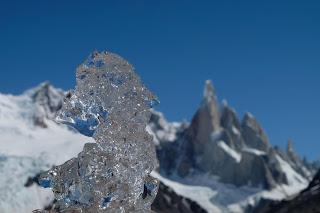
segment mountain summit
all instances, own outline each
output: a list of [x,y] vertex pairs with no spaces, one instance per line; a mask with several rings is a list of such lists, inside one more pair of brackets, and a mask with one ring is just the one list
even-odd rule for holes
[[36,108],[37,113],[36,113],[34,117],[34,121],[35,125],[41,126],[45,128],[48,125],[45,123],[45,119],[53,119],[55,115],[55,114],[62,106],[62,97],[64,96],[64,92],[60,89],[54,87],[47,81],[42,83],[38,86],[25,92],[25,95],[29,97]]
[[[238,186],[247,186],[262,187],[266,189],[271,189],[277,186],[277,184],[286,184],[293,180],[297,180],[301,183],[305,182],[313,171],[309,171],[309,174],[301,172],[298,168],[303,168],[304,171],[308,169],[290,153],[283,159],[277,154],[275,149],[269,144],[267,136],[263,129],[254,116],[247,112],[240,123],[235,111],[225,101],[221,108],[217,101],[213,86],[210,81],[205,81],[204,98],[199,108],[193,117],[190,125],[175,142],[165,145],[159,149],[160,165],[168,165],[167,160],[173,161],[174,167],[169,168],[161,167],[161,173],[169,175],[175,172],[182,177],[198,173],[215,175],[219,177],[220,181]],[[287,160],[290,165],[297,168],[294,172],[295,177],[289,177],[282,164]],[[175,158],[161,157],[166,155],[163,152],[172,154],[173,149],[175,153]]]
[[[224,100],[221,106],[217,100],[214,88],[211,81],[205,81],[204,97],[189,126],[179,132],[175,140],[169,143],[167,142],[159,143],[158,148],[158,156],[160,164],[160,174],[167,178],[184,182],[206,186],[219,185],[223,188],[229,184],[243,189],[248,188],[258,191],[276,191],[281,188],[278,196],[285,197],[302,189],[314,175],[315,171],[307,162],[303,162],[295,153],[291,144],[286,153],[271,145],[265,132],[261,125],[251,113],[245,113],[241,122],[233,108],[228,105]],[[198,181],[204,176],[209,177],[202,184]],[[261,192],[256,194],[260,198],[263,193]],[[230,204],[236,202],[233,200],[226,202]],[[249,193],[245,189],[242,194]],[[241,190],[232,193],[237,194]]]

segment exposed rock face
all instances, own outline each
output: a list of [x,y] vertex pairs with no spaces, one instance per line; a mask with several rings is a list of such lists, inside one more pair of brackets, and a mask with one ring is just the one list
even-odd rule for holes
[[213,87],[210,81],[206,81],[204,92],[204,97],[202,103],[200,107],[193,118],[189,127],[186,132],[186,138],[192,138],[192,143],[195,154],[201,154],[206,146],[211,143],[211,133],[220,131],[220,119],[218,106],[216,98]]
[[259,150],[266,151],[269,147],[268,139],[264,131],[260,125],[257,121],[250,113],[246,113],[243,119],[242,124],[242,135],[245,141],[248,146]]
[[28,92],[32,93],[31,95],[32,99],[40,106],[42,106],[44,111],[48,117],[52,118],[57,111],[62,107],[62,101],[61,97],[65,96],[64,95],[64,93],[62,90],[55,88],[52,87],[49,82],[45,82],[41,84],[38,87],[31,91]]
[[213,87],[210,81],[206,81],[204,92],[204,97],[200,107],[194,116],[189,127],[185,131],[180,141],[179,154],[182,159],[178,159],[177,170],[180,176],[184,176],[188,174],[194,167],[198,167],[201,170],[208,170],[211,165],[215,165],[220,166],[214,163],[220,160],[224,157],[222,152],[216,148],[217,144],[212,142],[212,132],[220,136],[220,121],[219,110],[216,98]]
[[[169,143],[160,141],[157,152],[160,163],[160,172],[164,175],[169,175],[177,173],[180,177],[191,176],[197,173],[207,173],[218,176],[220,181],[238,186],[245,186],[262,187],[266,189],[272,189],[278,184],[288,184],[288,178],[283,168],[283,161],[291,165],[295,171],[305,178],[312,173],[294,152],[290,147],[290,152],[284,153],[270,146],[265,132],[254,116],[249,113],[245,114],[241,123],[236,114],[235,110],[228,106],[225,101],[221,108],[217,101],[215,93],[210,81],[206,81],[203,100],[199,108],[195,114],[190,124],[187,128],[180,131],[175,141]],[[304,181],[302,177],[300,181]]]
[[242,137],[241,136],[241,125],[239,120],[236,114],[235,110],[228,106],[228,105],[226,101],[224,101],[222,106],[221,113],[221,125],[226,132],[226,133],[231,139],[224,140],[228,143],[229,146],[238,150],[241,150],[242,147],[244,147],[244,141]]
[[163,114],[154,110],[151,110],[152,114],[151,115],[150,121],[147,127],[148,132],[153,136],[153,140],[156,145],[158,159],[162,159],[161,161],[162,163],[161,168],[168,172],[173,170],[178,152],[177,154],[178,147],[172,148],[172,145],[177,144],[173,142],[181,138],[183,133],[188,126],[188,123],[170,123],[164,118]]
[[286,212],[295,213],[316,213],[320,212],[320,169],[318,172],[310,183],[308,187],[295,197],[289,200],[284,200],[280,202],[275,201],[265,200],[260,201],[259,205],[251,211],[255,213],[288,213]]
[[176,194],[173,190],[162,183],[160,181],[159,190],[155,200],[152,205],[152,210],[153,210],[158,213],[206,213],[207,211],[202,208],[195,202]]
[[176,122],[171,123],[166,120],[162,113],[151,109],[152,114],[150,119],[149,124],[147,127],[149,134],[153,135],[153,140],[156,145],[159,145],[160,141],[163,143],[175,141],[180,135],[182,131],[186,129],[188,127],[188,123],[184,122],[180,123]]
[[[312,180],[313,176],[313,174],[314,173],[310,172],[310,168],[308,168],[308,163],[306,163],[306,160],[304,161],[300,158],[298,154],[294,151],[293,145],[293,141],[292,140],[288,140],[287,151],[287,155],[291,166],[309,180]],[[312,168],[311,169],[312,171]]]
[[[201,106],[198,112],[199,113],[199,117],[204,116],[204,115],[209,116],[207,121],[204,120],[204,125],[206,121],[207,122],[208,122],[210,129],[211,127],[213,131],[215,131],[219,130],[220,126],[220,119],[218,105],[214,88],[213,87],[212,82],[209,80],[205,81],[204,97],[202,105],[202,109]],[[203,117],[202,117],[203,119],[205,118]]]
[[36,110],[35,108],[34,123],[37,127],[38,126],[45,128],[48,126],[45,122],[45,118],[52,119],[54,118],[56,112],[60,109],[61,109],[64,95],[64,93],[62,90],[52,87],[52,85],[48,82],[44,82],[37,87],[33,89],[26,91],[26,94],[31,97],[32,100],[35,104]]

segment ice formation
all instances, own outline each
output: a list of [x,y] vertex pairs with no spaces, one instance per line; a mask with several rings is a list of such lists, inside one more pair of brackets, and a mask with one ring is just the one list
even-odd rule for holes
[[158,181],[149,175],[157,163],[155,149],[152,140],[152,136],[147,133],[146,126],[151,116],[150,109],[158,100],[141,82],[133,67],[128,62],[117,55],[107,52],[95,52],[82,64],[78,67],[76,75],[77,79],[77,87],[66,95],[61,111],[57,114],[57,120],[74,128],[84,135],[94,138],[96,143],[87,143],[77,157],[40,175],[39,183],[44,187],[52,188],[55,198],[54,209],[59,212],[151,212],[150,206],[156,195],[158,187]]

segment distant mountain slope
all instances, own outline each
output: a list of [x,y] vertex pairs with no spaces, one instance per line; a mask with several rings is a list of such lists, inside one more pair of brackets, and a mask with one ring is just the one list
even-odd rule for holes
[[252,212],[261,213],[288,213],[286,212],[295,213],[316,213],[320,212],[320,169],[315,176],[306,189],[305,189],[293,198],[281,201],[275,201],[267,200],[261,201],[259,206],[257,206]]
[[[191,123],[168,122],[160,112],[154,111],[147,129],[154,137],[160,164],[159,173],[154,173],[162,182],[156,203],[158,209],[164,212],[227,212],[242,212],[250,205],[256,204],[261,197],[278,200],[296,193],[307,186],[309,180],[314,173],[314,166],[303,160],[294,152],[291,143],[286,153],[271,146],[266,135],[258,121],[248,112],[240,122],[234,110],[225,103],[221,107],[215,97],[215,93],[210,82],[206,82],[204,98]],[[93,142],[91,138],[86,137],[67,127],[56,123],[52,120],[56,112],[60,109],[65,92],[58,89],[46,82],[28,91],[18,96],[0,94],[0,212],[29,212],[34,209],[39,209],[51,203],[52,197],[51,190],[42,189],[35,184],[29,183],[30,177],[34,177],[42,170],[47,170],[53,165],[60,164],[78,154],[86,142]],[[171,209],[168,205],[175,205]]]
[[172,189],[161,182],[160,183],[159,190],[156,198],[152,205],[152,210],[158,213],[207,213],[207,211],[201,207],[195,202],[189,199],[175,193]]
[[83,144],[91,140],[61,125],[57,124],[51,120],[55,112],[61,107],[63,91],[53,88],[49,83],[43,83],[37,87],[27,91],[20,96],[16,96],[0,94],[0,195],[0,212],[22,212],[30,212],[37,208],[41,208],[51,202],[52,196],[51,190],[46,190],[36,186],[25,187],[24,185],[30,176],[34,176],[42,170],[46,170],[55,164],[60,164],[72,157],[77,155],[82,149]]

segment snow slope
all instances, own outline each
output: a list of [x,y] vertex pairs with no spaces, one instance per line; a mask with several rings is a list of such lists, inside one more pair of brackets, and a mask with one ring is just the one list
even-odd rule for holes
[[222,148],[228,155],[235,159],[235,161],[239,163],[241,160],[241,154],[238,153],[227,145],[224,141],[218,141],[218,146]]
[[210,212],[220,213],[221,209],[213,204],[210,200],[213,197],[217,194],[217,191],[214,191],[208,187],[198,186],[193,186],[181,183],[162,177],[159,173],[155,172],[152,172],[151,175],[156,178],[158,179],[166,185],[173,189],[177,194],[185,197],[197,202],[199,204],[205,209]]
[[[49,169],[53,165],[58,165],[75,156],[81,151],[85,142],[92,142],[92,139],[79,134],[71,130],[64,126],[58,124],[46,117],[44,108],[32,99],[33,91],[29,91],[21,96],[16,96],[0,94],[0,175],[0,212],[5,213],[20,212],[18,213],[30,212],[35,209],[42,208],[52,200],[52,195],[51,190],[46,190],[34,185],[27,187],[24,186],[29,177],[33,177],[41,171]],[[35,125],[35,119],[41,117],[45,123],[47,128]]]
[[[243,213],[249,205],[253,206],[257,204],[261,198],[276,200],[281,200],[296,194],[306,187],[307,183],[302,180],[298,179],[299,175],[290,167],[286,167],[287,175],[288,179],[295,182],[288,185],[284,184],[278,186],[270,191],[259,188],[255,188],[246,186],[242,187],[236,187],[232,185],[219,182],[218,178],[210,175],[196,174],[190,177],[184,178],[183,179],[176,175],[169,177],[164,177],[153,171],[152,176],[157,178],[166,185],[173,189],[177,194],[190,199],[198,203],[203,208],[212,213]],[[276,157],[281,161],[284,161],[278,156]]]

